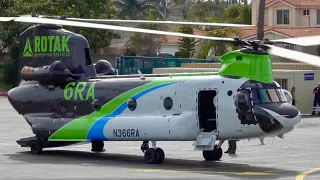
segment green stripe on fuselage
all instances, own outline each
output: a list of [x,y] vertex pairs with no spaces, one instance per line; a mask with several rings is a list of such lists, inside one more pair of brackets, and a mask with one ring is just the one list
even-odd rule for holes
[[181,81],[181,79],[155,79],[149,83],[133,89],[124,93],[117,97],[113,99],[104,105],[102,107],[100,111],[81,117],[72,121],[56,131],[56,132],[49,137],[49,141],[87,141],[87,135],[90,129],[95,122],[104,116],[111,114],[114,111],[123,103],[127,101],[136,94],[140,92],[159,85],[167,83]]

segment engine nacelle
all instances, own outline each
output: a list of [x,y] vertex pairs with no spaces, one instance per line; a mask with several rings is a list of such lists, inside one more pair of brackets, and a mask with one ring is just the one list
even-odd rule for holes
[[44,83],[53,85],[57,85],[68,82],[76,77],[76,76],[71,74],[67,67],[62,63],[59,61],[55,61],[50,65],[37,68],[29,67],[26,66],[22,68],[21,75],[22,79],[26,81],[33,81],[33,80]]
[[110,63],[106,60],[100,60],[95,64],[95,68],[98,75],[114,75],[115,73],[115,71]]

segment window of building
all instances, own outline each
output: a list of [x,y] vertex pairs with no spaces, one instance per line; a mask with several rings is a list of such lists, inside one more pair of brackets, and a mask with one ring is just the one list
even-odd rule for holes
[[277,10],[277,24],[288,24],[290,23],[289,18],[289,10]]
[[277,78],[273,79],[278,83],[279,83],[279,84],[282,88],[283,89],[289,90],[288,89],[288,79]]
[[305,16],[309,16],[310,14],[310,13],[309,9],[304,9],[303,12],[304,17]]
[[320,10],[317,10],[317,24],[320,25]]

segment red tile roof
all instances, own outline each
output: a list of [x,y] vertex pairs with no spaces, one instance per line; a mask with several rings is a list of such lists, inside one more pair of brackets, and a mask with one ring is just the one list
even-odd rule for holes
[[273,2],[277,1],[281,1],[285,2],[294,6],[307,6],[320,5],[320,0],[265,0],[266,5],[267,5]]
[[[264,28],[265,32],[267,31],[271,31],[276,32],[282,34],[286,36],[292,37],[296,37],[311,36],[320,35],[320,27],[279,27],[271,27],[265,26]],[[257,27],[251,27],[249,28],[241,28],[241,32],[240,37],[243,38],[247,38],[256,35],[257,31]]]
[[[273,27],[265,26],[264,28],[264,32],[271,31],[282,34],[285,36],[292,37],[298,37],[311,36],[320,35],[320,27],[302,27],[304,26],[298,27],[280,27],[282,26]],[[249,38],[256,35],[257,33],[257,27],[242,27],[239,32],[241,33],[239,35],[241,39]],[[179,42],[180,37],[172,36],[167,36],[167,43],[174,43]],[[194,31],[195,36],[196,35],[201,35],[205,36],[209,32],[207,31]],[[200,39],[196,39],[196,43],[200,41]],[[231,39],[235,36],[230,36]]]

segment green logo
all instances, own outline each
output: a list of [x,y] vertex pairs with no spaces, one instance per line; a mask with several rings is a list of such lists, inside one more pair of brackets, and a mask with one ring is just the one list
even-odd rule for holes
[[23,54],[24,57],[29,57],[33,56],[32,50],[29,38],[28,38],[25,44]]
[[69,82],[64,89],[64,96],[65,100],[90,100],[88,99],[94,100],[95,98],[95,82],[87,84],[89,83],[85,82],[80,82],[77,84],[74,82]]
[[68,43],[70,36],[35,36],[33,42],[33,46],[31,45],[30,40],[28,37],[25,43],[23,54],[24,57],[37,57],[52,56],[57,57],[70,56],[70,49]]

